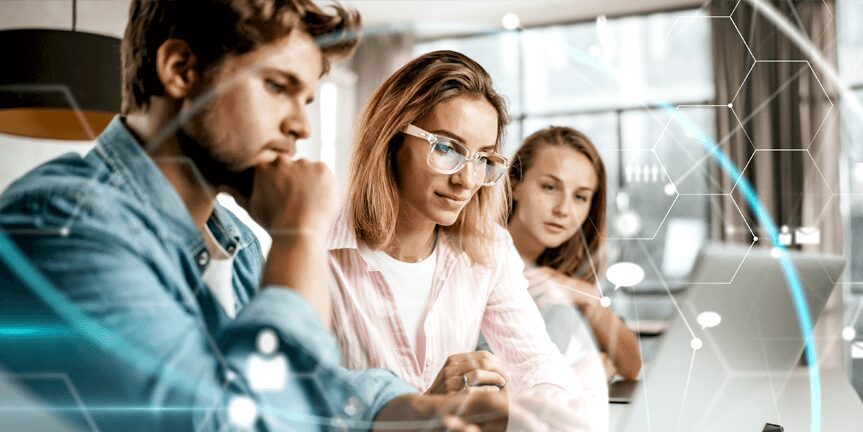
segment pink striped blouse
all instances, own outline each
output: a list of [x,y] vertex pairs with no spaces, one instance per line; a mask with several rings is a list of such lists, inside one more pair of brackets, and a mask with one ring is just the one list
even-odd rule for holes
[[545,383],[561,386],[574,398],[582,392],[576,376],[548,335],[542,318],[535,303],[527,289],[528,283],[523,274],[523,264],[507,231],[501,227],[499,238],[494,241],[495,267],[489,268],[471,265],[466,255],[456,249],[451,239],[442,234],[436,247],[437,259],[429,301],[416,341],[416,352],[412,348],[404,330],[393,295],[381,272],[372,263],[366,262],[359,249],[355,234],[343,215],[337,221],[329,237],[330,262],[334,276],[332,285],[334,325],[346,366],[352,370],[375,367],[388,368],[422,392],[429,388],[448,357],[455,354],[475,351],[481,329],[495,354],[504,361],[516,389],[525,389]]

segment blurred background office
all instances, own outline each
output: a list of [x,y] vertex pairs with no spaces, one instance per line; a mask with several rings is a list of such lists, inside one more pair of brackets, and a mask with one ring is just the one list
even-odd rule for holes
[[[700,246],[708,241],[743,243],[755,247],[772,246],[741,189],[741,176],[751,184],[777,226],[783,227],[779,239],[791,248],[845,254],[848,267],[815,330],[822,367],[842,370],[863,396],[863,145],[863,120],[849,96],[863,98],[863,0],[794,0],[770,1],[800,34],[808,38],[853,94],[844,94],[823,68],[747,2],[688,0],[513,0],[485,1],[354,0],[344,2],[361,10],[366,30],[362,44],[352,60],[338,64],[324,80],[309,112],[313,137],[299,147],[300,156],[326,162],[344,183],[355,118],[373,89],[406,61],[430,50],[453,49],[473,57],[490,72],[499,90],[507,96],[513,121],[506,132],[504,154],[512,155],[524,137],[548,125],[572,126],[586,133],[601,150],[609,176],[608,262],[629,261],[640,264],[647,276],[640,285],[617,290],[604,279],[601,287],[614,299],[615,311],[630,319],[635,295],[647,306],[640,318],[659,321],[674,313],[667,294],[681,286]],[[4,0],[0,2],[0,30],[31,28],[72,30],[122,38],[129,0]],[[92,145],[92,137],[83,125],[79,139],[62,141],[0,133],[0,190],[36,164],[67,151],[86,152]],[[714,150],[723,153],[737,169],[728,170],[713,155]]]

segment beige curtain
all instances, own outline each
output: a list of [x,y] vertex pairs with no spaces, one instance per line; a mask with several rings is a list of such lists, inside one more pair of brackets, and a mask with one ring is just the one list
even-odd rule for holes
[[[755,11],[744,1],[735,9],[736,1],[713,0],[710,15],[721,16],[730,14],[740,33],[726,25],[714,25],[714,55],[717,104],[733,103],[733,110],[719,111],[717,125],[718,138],[728,137],[727,145],[722,148],[750,182],[760,201],[778,227],[786,224],[791,232],[800,227],[811,227],[820,230],[820,244],[794,245],[788,247],[842,254],[842,226],[838,203],[839,181],[840,148],[838,107],[832,107],[831,101],[838,102],[837,92],[831,83],[816,78],[826,76],[821,71],[811,69],[804,56],[791,41],[766,18]],[[831,64],[836,65],[834,1],[770,0],[771,4],[793,23],[817,47]],[[843,346],[839,335],[842,325],[842,289],[836,289],[815,329],[821,367],[842,367]],[[722,217],[712,221],[713,238],[748,243],[751,239],[737,210],[726,199],[721,210]],[[753,230],[764,238],[759,245],[768,247],[772,245],[740,192],[736,189],[734,198]],[[736,42],[742,36],[758,61],[754,63],[745,46]],[[720,175],[727,187],[735,179]],[[741,123],[744,133],[737,131]]]
[[[799,227],[812,227],[820,229],[821,244],[802,247],[840,254],[842,250],[841,220],[837,203],[832,194],[839,189],[839,124],[838,107],[830,110],[836,94],[831,84],[817,78],[823,74],[811,68],[794,44],[769,21],[742,1],[735,11],[735,1],[713,1],[710,15],[721,16],[731,13],[740,34],[728,25],[715,25],[713,42],[717,104],[733,102],[733,111],[717,111],[718,138],[727,140],[723,148],[753,187],[763,205],[778,226],[787,225],[791,231]],[[835,64],[835,23],[833,19],[833,1],[774,0],[770,3],[787,17]],[[751,241],[736,209],[725,204],[722,218],[712,222],[714,238],[742,242]],[[737,191],[735,198],[751,227],[760,235],[766,235],[742,195]],[[740,40],[741,34],[757,61],[752,69],[753,60]],[[737,180],[726,175],[719,175],[728,187]]]

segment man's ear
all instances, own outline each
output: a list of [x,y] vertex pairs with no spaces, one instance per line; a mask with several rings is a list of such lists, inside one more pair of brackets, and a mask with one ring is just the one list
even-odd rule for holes
[[197,59],[190,47],[185,41],[178,39],[168,39],[161,45],[157,51],[156,67],[158,76],[164,89],[165,95],[174,99],[183,99],[188,97],[200,79],[197,69]]

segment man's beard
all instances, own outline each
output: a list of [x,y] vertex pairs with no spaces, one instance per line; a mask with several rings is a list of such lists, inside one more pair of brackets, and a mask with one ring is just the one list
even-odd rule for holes
[[238,198],[247,201],[251,195],[254,178],[254,168],[252,167],[239,171],[232,170],[227,163],[217,158],[213,152],[191,137],[181,128],[177,133],[177,137],[180,148],[184,155],[190,159],[200,174],[207,183],[217,189],[226,189],[234,194],[238,194]]

